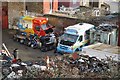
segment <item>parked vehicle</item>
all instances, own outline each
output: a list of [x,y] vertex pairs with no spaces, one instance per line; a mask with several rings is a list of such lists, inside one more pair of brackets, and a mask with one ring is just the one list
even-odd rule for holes
[[26,33],[25,32],[17,31],[17,33],[13,36],[13,40],[21,43],[22,44],[23,44],[26,38]]
[[44,36],[40,38],[41,44],[42,42],[41,51],[44,52],[51,50],[55,48],[56,40],[54,35],[46,35],[48,36]]
[[41,37],[39,36],[44,36],[50,32],[53,32],[53,29],[52,28],[54,27],[49,24],[48,23],[48,18],[42,17],[34,17],[26,16],[22,16],[22,18],[21,16],[17,25],[19,29],[27,33],[39,35],[37,36]]
[[36,48],[41,48],[41,43],[38,37],[38,40],[37,38],[33,38],[33,40],[31,40],[31,45],[30,46],[35,49]]
[[[19,29],[17,33],[13,36],[13,39],[21,43],[22,44],[24,44],[33,48],[40,48],[41,46],[40,37],[42,37],[48,34],[53,32],[53,25],[52,27],[49,23],[48,25],[48,18],[42,17],[34,17],[26,16],[22,16],[22,18],[21,16],[17,25]],[[45,41],[44,39],[43,41]]]
[[65,28],[65,32],[64,33],[59,39],[58,45],[57,48],[57,52],[64,53],[74,53],[74,52],[82,50],[82,47],[92,43],[91,38],[93,38],[92,35],[91,30],[93,30],[95,26],[91,24],[85,23],[79,23],[77,24],[72,26],[68,26],[70,27]]

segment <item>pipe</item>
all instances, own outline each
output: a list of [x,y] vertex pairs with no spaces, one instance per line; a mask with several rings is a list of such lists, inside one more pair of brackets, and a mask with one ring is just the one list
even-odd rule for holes
[[113,33],[109,33],[108,35],[108,39],[107,43],[110,45],[109,41],[110,39],[110,35]]

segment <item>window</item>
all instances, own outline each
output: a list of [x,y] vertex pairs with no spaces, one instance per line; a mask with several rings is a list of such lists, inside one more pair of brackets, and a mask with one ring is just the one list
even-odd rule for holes
[[90,30],[87,30],[85,33],[85,40],[88,40],[90,37]]
[[82,41],[83,37],[84,36],[80,36],[79,39],[80,43]]
[[40,31],[40,27],[38,26],[37,26],[34,28],[38,31]]
[[48,29],[47,28],[46,24],[42,24],[44,25],[41,25],[41,28],[44,30]]
[[89,5],[92,7],[99,7],[99,0],[89,0]]
[[64,40],[72,42],[76,42],[76,41],[78,37],[78,35],[74,35],[65,33],[65,35],[64,33],[61,37],[62,40]]

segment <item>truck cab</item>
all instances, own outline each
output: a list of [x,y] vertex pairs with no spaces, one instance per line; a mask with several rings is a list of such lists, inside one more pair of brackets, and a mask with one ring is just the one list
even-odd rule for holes
[[73,53],[77,51],[81,51],[82,47],[87,45],[91,43],[90,39],[92,38],[91,30],[95,29],[94,28],[94,25],[86,23],[80,23],[72,26],[68,26],[70,27],[65,28],[64,34],[63,35],[59,37],[59,40],[57,48],[57,52],[64,53]]

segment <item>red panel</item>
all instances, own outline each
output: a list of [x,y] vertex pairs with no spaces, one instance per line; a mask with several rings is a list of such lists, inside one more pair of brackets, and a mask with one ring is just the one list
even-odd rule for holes
[[2,16],[2,29],[8,29],[8,16]]
[[5,2],[5,4],[3,1],[2,6],[2,29],[7,29],[8,27],[8,3]]

